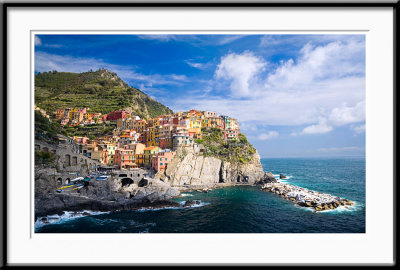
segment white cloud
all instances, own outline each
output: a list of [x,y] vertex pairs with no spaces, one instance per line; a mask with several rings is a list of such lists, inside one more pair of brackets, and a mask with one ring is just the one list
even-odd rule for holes
[[365,128],[366,128],[365,124],[362,124],[364,125],[354,126],[352,128],[354,131],[356,135],[360,134],[365,132]]
[[219,41],[218,39],[218,45],[225,45],[237,40],[241,38],[245,37],[245,35],[228,35],[230,36],[226,36],[222,37]]
[[334,125],[339,126],[344,125],[349,123],[353,123],[360,122],[365,120],[365,102],[364,100],[359,102],[354,106],[344,106],[336,108],[333,109],[330,114],[329,117],[328,121]]
[[220,63],[217,67],[215,74],[216,78],[231,81],[230,88],[232,95],[238,97],[244,97],[250,95],[250,85],[255,78],[257,74],[263,70],[266,64],[266,62],[261,58],[255,56],[252,52],[246,51],[242,54],[231,53],[222,57]]
[[304,128],[300,134],[321,134],[331,132],[333,128],[325,123],[317,123],[319,124],[312,125]]
[[34,39],[35,45],[35,46],[39,46],[42,45],[41,39],[37,36],[35,35]]
[[182,75],[173,74],[169,75],[173,80],[185,82],[189,81],[188,77],[186,75]]
[[185,63],[192,67],[197,69],[204,70],[211,66],[212,63],[202,63],[193,61],[192,59],[187,59],[189,60],[185,60]]
[[163,42],[167,42],[172,40],[176,40],[176,37],[173,35],[164,34],[162,35],[138,35],[137,37],[141,39],[151,40],[155,40]]
[[314,46],[310,43],[306,44],[300,51],[300,56],[295,62],[292,58],[285,62],[273,73],[269,75],[266,81],[266,87],[273,87],[278,85],[287,89],[296,88],[303,86],[307,86],[311,83],[315,83],[320,81],[324,81],[330,78],[334,78],[338,79],[355,74],[359,75],[365,72],[363,62],[356,61],[360,54],[364,54],[364,48],[363,44],[350,42],[347,45],[340,42],[333,42],[323,46]]
[[316,134],[327,133],[333,130],[333,127],[345,125],[351,123],[355,123],[360,122],[365,120],[365,101],[361,101],[352,107],[345,106],[339,107],[332,109],[329,115],[325,118],[321,117],[318,124],[309,126],[304,128],[300,134]]
[[198,63],[192,62],[188,60],[184,61],[190,66],[194,68],[201,69],[203,69],[203,65],[202,63]]
[[266,133],[264,133],[259,135],[258,138],[260,140],[267,140],[278,137],[279,135],[280,134],[276,131],[270,131]]
[[348,147],[339,147],[325,148],[321,148],[316,151],[327,153],[338,152],[355,151],[364,151],[364,148],[360,147],[352,146]]

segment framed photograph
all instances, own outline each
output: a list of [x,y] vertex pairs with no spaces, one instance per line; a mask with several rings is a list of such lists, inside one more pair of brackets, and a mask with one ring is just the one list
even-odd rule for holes
[[396,229],[395,224],[395,104],[397,3],[257,3],[176,3],[85,4],[45,3],[27,4],[7,3],[3,5],[4,23],[3,83],[4,211],[3,218],[4,266],[55,265],[165,266],[172,265],[292,265],[372,265],[395,266]]

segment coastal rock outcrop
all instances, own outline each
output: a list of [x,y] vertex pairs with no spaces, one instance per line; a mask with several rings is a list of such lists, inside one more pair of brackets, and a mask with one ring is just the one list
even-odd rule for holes
[[271,172],[265,172],[263,176],[260,180],[255,183],[259,185],[260,185],[268,183],[274,183],[278,182],[275,178]]
[[267,183],[262,186],[262,190],[274,193],[278,195],[287,200],[293,201],[298,205],[304,207],[312,207],[316,211],[322,211],[327,210],[334,209],[341,206],[351,206],[355,203],[347,199],[342,198],[328,194],[318,192],[292,185],[283,183]]
[[178,148],[177,153],[164,172],[160,172],[155,175],[156,178],[168,183],[175,187],[188,187],[193,188],[210,187],[221,184],[222,186],[241,184],[254,184],[265,179],[266,182],[272,175],[266,174],[263,170],[258,153],[256,151],[251,158],[251,161],[244,163],[239,162],[233,163],[219,159],[215,157],[205,156],[194,147],[187,147],[183,148]]

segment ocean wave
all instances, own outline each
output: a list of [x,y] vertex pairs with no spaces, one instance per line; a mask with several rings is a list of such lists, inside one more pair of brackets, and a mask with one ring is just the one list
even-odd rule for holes
[[294,175],[288,175],[282,174],[286,176],[286,178],[280,179],[280,174],[273,174],[274,178],[280,182],[288,182],[286,181],[294,177],[292,176]]
[[173,206],[168,206],[170,207],[166,207],[152,208],[142,208],[134,210],[133,211],[141,212],[154,211],[166,210],[170,209],[171,211],[171,209],[175,210],[177,209],[181,209],[181,207]]
[[187,201],[180,201],[178,202],[181,206],[160,207],[158,208],[143,208],[135,210],[134,211],[142,212],[151,211],[169,210],[175,210],[189,208],[196,208],[211,204],[208,202],[202,202],[201,200],[197,200],[201,203],[190,206],[183,207],[186,202]]
[[34,226],[35,230],[41,227],[52,224],[57,224],[64,223],[70,220],[81,218],[87,216],[106,214],[110,212],[98,212],[87,210],[83,210],[85,211],[80,211],[76,212],[72,211],[66,211],[61,215],[55,214],[53,215],[49,215],[45,217],[40,217],[35,221]]
[[298,208],[301,208],[302,210],[316,213],[320,214],[340,214],[344,213],[355,212],[361,210],[362,206],[363,205],[357,204],[359,203],[354,202],[354,205],[349,206],[349,205],[344,206],[340,206],[334,209],[325,210],[321,211],[317,211],[312,207],[304,207],[296,205],[294,205]]
[[130,220],[128,221],[130,222],[126,222],[123,220],[118,221],[124,223],[118,228],[116,232],[122,233],[123,232],[129,232],[133,229],[139,233],[149,233],[150,228],[155,227],[156,225],[156,223],[152,222],[141,223],[136,221]]
[[96,219],[95,218],[94,223],[97,225],[101,226],[113,223],[118,223],[119,221],[115,219]]
[[355,212],[361,210],[362,206],[361,205],[354,202],[354,205],[348,206],[341,206],[334,209],[326,210],[325,211],[321,211],[321,213],[328,214],[338,214],[351,212]]
[[[190,206],[184,208],[195,208],[204,206],[212,204],[208,202],[204,202],[200,200],[197,201],[201,202],[199,204],[195,204],[191,206]],[[183,206],[186,202],[187,201],[182,201],[180,202],[179,203]]]

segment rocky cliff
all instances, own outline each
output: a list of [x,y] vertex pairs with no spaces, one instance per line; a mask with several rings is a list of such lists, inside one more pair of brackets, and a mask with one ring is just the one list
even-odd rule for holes
[[225,161],[215,157],[205,156],[198,147],[186,147],[177,149],[177,153],[164,172],[157,173],[154,177],[168,183],[175,187],[182,188],[201,188],[217,186],[225,186],[241,184],[247,184],[251,185],[259,183],[272,182],[276,181],[271,173],[265,173],[260,162],[260,158],[257,152],[252,155],[250,161],[245,163],[239,162],[233,162]]
[[180,192],[176,188],[172,188],[170,185],[159,180],[152,179],[144,183],[124,183],[117,178],[113,177],[106,181],[100,181],[92,180],[84,188],[69,192],[65,191],[57,194],[56,189],[60,186],[55,179],[53,175],[56,173],[55,169],[35,167],[35,218],[53,214],[61,214],[65,211],[80,211],[84,210],[99,211],[110,211],[135,209],[145,207],[153,207],[180,206],[177,202],[172,201],[173,197],[179,196]]

